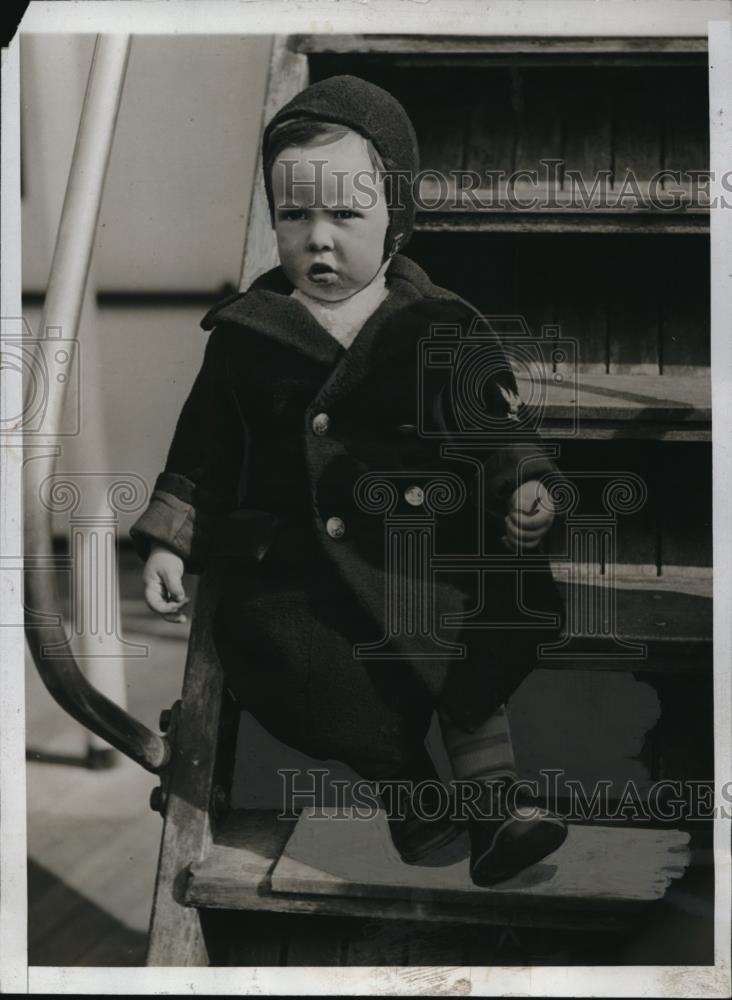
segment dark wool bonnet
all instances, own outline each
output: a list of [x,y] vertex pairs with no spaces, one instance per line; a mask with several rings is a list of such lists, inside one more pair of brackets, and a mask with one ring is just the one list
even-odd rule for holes
[[[384,161],[387,170],[407,173],[407,179],[400,182],[395,175],[393,182],[385,181],[390,219],[386,242],[386,253],[404,249],[413,229],[415,206],[411,195],[412,181],[419,171],[418,145],[413,125],[402,105],[387,91],[363,79],[348,75],[338,75],[313,84],[298,94],[277,112],[264,131],[262,147],[264,165],[269,163],[268,151],[274,130],[287,121],[309,119],[342,125],[368,138]],[[270,171],[265,168],[265,185],[270,211],[274,215]]]

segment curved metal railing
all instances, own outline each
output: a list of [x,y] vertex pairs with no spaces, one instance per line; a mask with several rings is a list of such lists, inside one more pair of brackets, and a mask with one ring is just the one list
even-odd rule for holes
[[[42,623],[26,621],[26,637],[37,668],[46,688],[62,708],[88,729],[149,771],[160,772],[172,756],[167,740],[140,723],[89,683],[72,656],[60,614],[61,603],[55,575],[47,570],[53,565],[52,512],[41,500],[41,486],[54,471],[59,449],[56,436],[60,424],[67,382],[49,381],[42,434],[33,433],[33,455],[24,461],[24,522],[25,606],[38,613]],[[118,114],[131,41],[130,35],[101,35],[97,37],[71,165],[40,326],[41,333],[51,327],[62,330],[66,340],[77,336],[107,167]]]

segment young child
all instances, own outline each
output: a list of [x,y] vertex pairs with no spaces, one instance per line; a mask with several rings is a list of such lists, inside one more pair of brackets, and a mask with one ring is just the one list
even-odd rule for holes
[[[511,791],[517,778],[503,703],[536,664],[536,646],[554,631],[479,629],[460,636],[469,653],[462,661],[446,641],[442,658],[435,658],[434,636],[397,634],[381,659],[354,658],[354,646],[384,639],[389,568],[384,557],[384,520],[365,511],[354,495],[355,484],[366,471],[393,478],[395,503],[402,503],[405,475],[417,482],[440,470],[462,475],[472,488],[466,464],[439,458],[439,444],[418,434],[420,404],[439,412],[447,434],[455,426],[454,399],[420,400],[418,346],[437,322],[468,329],[476,314],[460,297],[433,285],[418,265],[399,253],[411,235],[416,205],[404,180],[419,172],[414,128],[401,105],[384,90],[355,77],[339,76],[311,85],[281,109],[264,131],[264,175],[281,264],[208,313],[201,325],[211,332],[200,371],[181,413],[170,449],[149,505],[130,532],[144,560],[145,599],[154,611],[184,621],[183,571],[199,573],[217,561],[226,581],[212,628],[227,683],[238,700],[277,738],[317,758],[344,760],[365,778],[379,780],[436,777],[423,745],[435,709],[456,777],[476,779],[482,794],[469,822],[472,879],[482,886],[502,881],[555,850],[567,835],[564,821],[540,809],[510,808],[496,790]],[[531,447],[498,447],[483,463],[490,508],[483,521],[489,551],[534,550],[552,522],[551,503],[539,479],[555,469],[536,440]],[[457,833],[444,817],[427,825],[412,810],[389,825],[403,859],[413,863]],[[475,607],[477,588],[447,572],[434,579],[435,620]],[[547,563],[533,564],[521,594],[528,608],[561,614],[561,603]],[[486,408],[509,434],[517,385],[506,363],[485,389]],[[488,596],[496,621],[510,621],[520,601],[511,577],[502,574]],[[450,518],[445,538],[464,537],[474,523],[468,510]],[[420,505],[420,490],[413,488],[407,503]]]

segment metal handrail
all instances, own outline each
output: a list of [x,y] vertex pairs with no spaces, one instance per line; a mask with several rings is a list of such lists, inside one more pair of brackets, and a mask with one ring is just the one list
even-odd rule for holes
[[[59,705],[84,726],[150,772],[160,772],[171,759],[169,742],[134,718],[92,686],[80,670],[70,650],[59,610],[61,606],[55,575],[42,567],[53,564],[51,510],[41,502],[41,486],[53,474],[59,449],[55,432],[61,425],[66,382],[51,382],[47,387],[48,396],[42,435],[33,434],[33,454],[24,457],[24,510],[25,604],[52,624],[25,623],[27,640],[41,679]],[[50,327],[60,328],[69,340],[77,336],[103,190],[131,45],[130,35],[97,35],[53,256],[40,328],[41,334]]]

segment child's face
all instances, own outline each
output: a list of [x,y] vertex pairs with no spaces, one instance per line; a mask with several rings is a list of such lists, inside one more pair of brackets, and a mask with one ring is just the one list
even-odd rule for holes
[[275,208],[275,229],[281,265],[285,273],[294,286],[313,298],[332,302],[347,298],[370,282],[381,267],[388,219],[388,212],[382,184],[376,177],[364,138],[350,131],[336,141],[322,146],[286,148],[275,161],[272,170],[272,185]]

